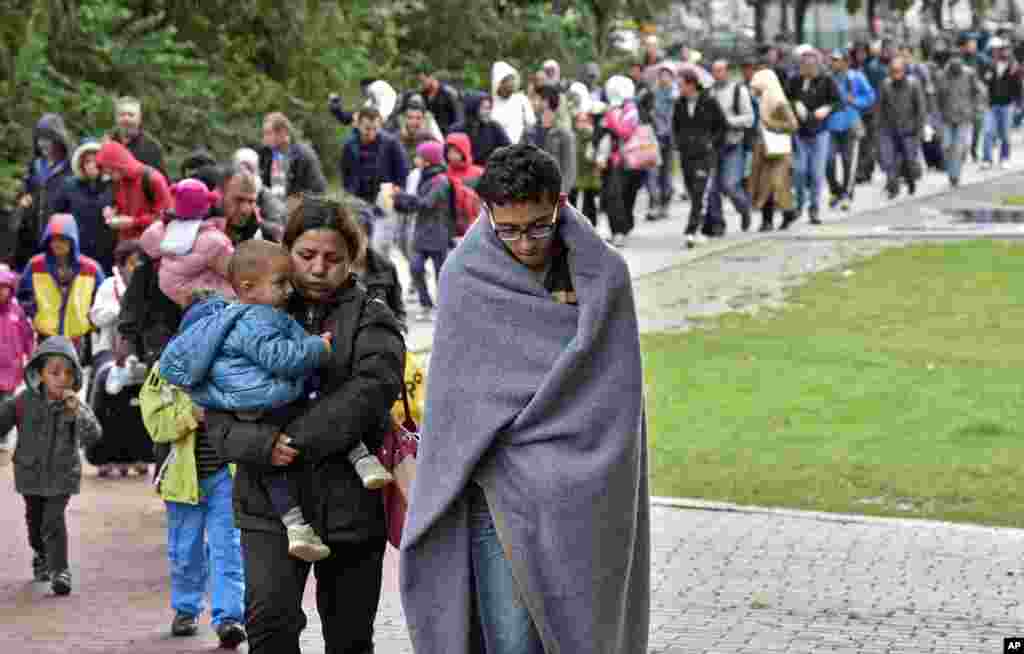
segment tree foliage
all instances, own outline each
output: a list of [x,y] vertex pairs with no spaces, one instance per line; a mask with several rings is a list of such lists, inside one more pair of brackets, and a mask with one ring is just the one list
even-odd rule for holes
[[204,145],[223,157],[240,145],[258,143],[262,114],[276,110],[285,111],[308,139],[319,146],[328,172],[334,171],[344,131],[325,110],[328,93],[339,92],[350,106],[358,101],[358,80],[369,77],[387,79],[400,90],[414,84],[417,67],[426,63],[464,85],[487,89],[491,64],[500,58],[529,71],[549,57],[561,61],[568,74],[575,73],[575,64],[607,55],[608,35],[621,19],[643,20],[655,17],[669,5],[668,0],[593,0],[561,4],[556,15],[550,3],[533,0],[482,0],[473,4],[454,0],[399,0],[388,4],[367,0],[205,0],[201,3],[176,0],[0,0],[0,89],[7,100],[0,108],[1,199],[9,200],[12,174],[22,166],[31,152],[31,127],[42,112],[61,112],[77,137],[101,135],[112,126],[114,99],[129,94],[143,100],[145,127],[163,142],[172,166],[193,148]]

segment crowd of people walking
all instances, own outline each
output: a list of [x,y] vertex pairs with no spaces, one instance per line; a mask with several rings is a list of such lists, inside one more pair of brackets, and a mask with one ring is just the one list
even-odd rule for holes
[[[401,543],[401,587],[413,645],[418,653],[646,652],[650,579],[646,435],[638,330],[628,268],[617,248],[629,247],[639,193],[648,193],[648,221],[666,220],[677,197],[690,203],[680,247],[726,236],[726,200],[740,216],[740,230],[786,230],[803,218],[821,225],[823,204],[845,212],[879,167],[889,197],[915,193],[925,165],[943,169],[955,188],[968,158],[1002,167],[1011,157],[1009,133],[1023,103],[1022,72],[1006,40],[991,38],[983,50],[969,34],[953,49],[932,48],[927,61],[891,42],[856,43],[844,50],[767,47],[733,61],[702,62],[695,51],[668,60],[652,37],[638,62],[604,80],[596,61],[581,66],[579,81],[567,80],[553,59],[526,77],[506,61],[493,64],[489,90],[457,90],[424,68],[416,88],[400,93],[387,80],[364,79],[362,99],[349,105],[332,93],[324,108],[352,130],[340,149],[341,192],[331,193],[318,155],[333,144],[305,144],[288,116],[273,112],[262,119],[262,143],[223,154],[198,145],[172,177],[158,140],[142,128],[143,107],[135,97],[118,98],[111,132],[77,144],[60,115],[45,114],[33,132],[34,153],[0,250],[0,435],[19,429],[13,457],[15,486],[25,500],[33,579],[66,596],[73,588],[65,510],[81,483],[80,447],[102,476],[152,475],[166,509],[172,634],[193,636],[205,607],[223,647],[249,641],[250,653],[296,653],[306,621],[301,598],[312,569],[328,652],[371,653],[388,526],[381,490],[395,483],[382,448],[408,391],[407,304],[419,305],[414,319],[436,323],[414,482]],[[398,266],[408,266],[413,288],[403,292]],[[605,215],[609,243],[594,229]]]

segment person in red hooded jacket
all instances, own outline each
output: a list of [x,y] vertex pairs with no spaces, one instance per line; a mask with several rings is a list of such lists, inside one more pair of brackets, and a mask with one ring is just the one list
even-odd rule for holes
[[462,181],[466,181],[478,178],[483,174],[483,168],[474,164],[471,141],[468,135],[464,133],[452,133],[446,137],[446,157],[448,164],[447,174],[449,178],[456,178]]
[[96,161],[102,171],[110,176],[115,186],[115,207],[107,210],[105,216],[109,225],[116,230],[118,242],[140,238],[145,229],[166,210],[172,207],[172,200],[167,181],[159,171],[138,161],[125,146],[117,142],[111,141],[103,144],[96,156]]

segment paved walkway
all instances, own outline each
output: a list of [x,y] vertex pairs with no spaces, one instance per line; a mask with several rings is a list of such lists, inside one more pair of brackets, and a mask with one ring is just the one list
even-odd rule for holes
[[[1024,634],[1024,568],[1024,530],[997,529],[918,522],[752,510],[726,510],[702,505],[697,508],[657,506],[653,508],[653,600],[650,653],[725,654],[839,652],[862,654],[916,654],[920,652],[983,654],[1002,651],[1002,637]],[[216,642],[208,632],[195,639],[180,640],[167,637],[169,619],[163,506],[143,479],[101,480],[88,468],[82,495],[72,501],[69,518],[75,591],[69,598],[53,598],[44,586],[29,583],[30,560],[19,499],[12,490],[11,468],[0,468],[0,640],[6,652],[50,654],[73,652],[153,654],[210,651]],[[1019,185],[1020,175],[944,196],[944,179],[932,175],[923,182],[919,196],[936,195],[928,203],[879,202],[877,188],[860,192],[857,214],[824,213],[825,220],[866,227],[917,221],[926,209],[960,201],[992,200]],[[760,235],[735,235],[692,253],[681,249],[680,207],[671,221],[641,224],[624,253],[638,276],[744,244],[755,247]],[[378,654],[411,653],[398,596],[396,557],[389,551],[377,634]],[[306,595],[311,624],[303,637],[304,653],[324,651],[311,593]],[[964,177],[966,182],[996,179],[973,170]],[[814,233],[813,227],[801,226],[794,235]],[[733,274],[724,258],[722,275]]]

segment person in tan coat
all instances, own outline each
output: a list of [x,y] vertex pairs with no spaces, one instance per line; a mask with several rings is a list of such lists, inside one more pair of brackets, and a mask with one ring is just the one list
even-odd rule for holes
[[[785,228],[796,219],[794,204],[792,174],[792,153],[779,156],[767,156],[763,133],[759,131],[758,140],[754,147],[751,179],[750,184],[753,208],[762,210],[761,232],[772,231],[775,209],[783,210],[784,220],[781,228]],[[750,83],[751,92],[759,101],[762,129],[789,134],[795,133],[799,126],[796,116],[775,73],[768,68],[755,73]]]

